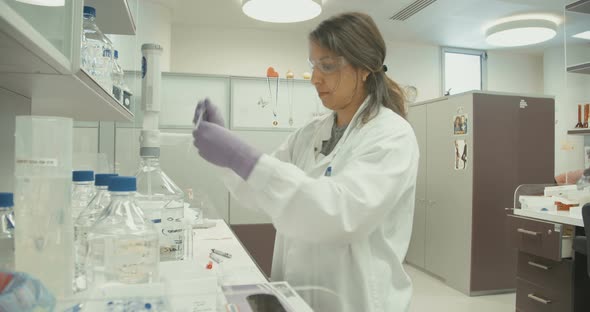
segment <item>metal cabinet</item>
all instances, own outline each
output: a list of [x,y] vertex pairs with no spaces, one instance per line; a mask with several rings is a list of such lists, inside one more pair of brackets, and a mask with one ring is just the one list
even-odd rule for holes
[[544,311],[558,311],[563,312],[572,311],[573,307],[574,262],[571,258],[571,242],[573,238],[574,230],[573,226],[568,226],[557,223],[540,221],[518,216],[509,215],[508,233],[511,244],[518,250],[517,277],[517,284],[516,309],[523,312]]
[[[541,96],[537,97],[476,91],[414,104],[410,107],[409,120],[414,128],[420,148],[421,156],[416,193],[416,204],[412,237],[406,261],[439,277],[450,286],[468,295],[476,295],[510,291],[516,287],[515,280],[516,253],[497,233],[507,226],[505,207],[512,207],[514,190],[521,183],[549,183],[553,181],[554,147],[554,98]],[[460,168],[456,167],[455,140],[466,143],[466,165]],[[467,132],[460,134],[454,133],[453,121],[457,115],[465,115],[468,121]]]

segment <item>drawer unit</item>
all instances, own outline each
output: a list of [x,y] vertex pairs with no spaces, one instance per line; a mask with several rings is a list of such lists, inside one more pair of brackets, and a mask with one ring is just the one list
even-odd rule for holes
[[572,308],[571,303],[571,292],[558,288],[544,288],[529,282],[520,278],[517,278],[516,310],[524,312],[570,312]]
[[519,251],[518,256],[517,277],[544,288],[556,288],[563,289],[569,293],[571,292],[571,281],[573,277],[573,261],[569,259],[564,259],[560,262],[553,261]]
[[510,240],[513,247],[530,254],[556,261],[561,261],[562,258],[571,257],[571,250],[572,236],[570,232],[573,232],[572,228],[561,224],[528,219],[511,215],[513,216],[509,216],[508,231]]

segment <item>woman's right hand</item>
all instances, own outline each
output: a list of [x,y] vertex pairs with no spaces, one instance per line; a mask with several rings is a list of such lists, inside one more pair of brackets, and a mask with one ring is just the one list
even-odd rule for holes
[[203,110],[203,121],[207,121],[218,125],[222,127],[225,127],[223,116],[221,114],[218,107],[212,103],[207,97],[205,100],[200,101],[196,107],[193,122],[195,125],[200,115]]

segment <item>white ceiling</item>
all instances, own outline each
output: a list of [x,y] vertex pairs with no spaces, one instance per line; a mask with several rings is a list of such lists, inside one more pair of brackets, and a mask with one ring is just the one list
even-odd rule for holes
[[[308,33],[322,20],[336,14],[347,11],[360,11],[370,14],[378,25],[386,40],[424,43],[445,46],[480,49],[495,49],[485,43],[484,27],[498,19],[515,15],[533,13],[548,13],[563,19],[565,4],[574,0],[438,0],[420,12],[405,21],[393,21],[388,18],[416,0],[323,0],[323,10],[320,16],[310,21],[291,24],[276,24],[257,21],[245,16],[241,10],[241,0],[156,0],[172,8],[173,22],[177,24],[205,25],[210,26],[247,28],[257,28],[270,30]],[[567,13],[567,31],[569,36],[583,30],[590,30],[590,18],[586,15],[574,13]],[[563,45],[563,27],[559,28],[558,35],[550,41],[539,45],[511,50],[526,52],[540,52],[544,49],[551,46]]]

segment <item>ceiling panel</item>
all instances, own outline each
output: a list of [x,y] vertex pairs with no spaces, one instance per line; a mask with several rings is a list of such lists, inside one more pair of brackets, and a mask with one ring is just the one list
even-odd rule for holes
[[[322,20],[336,14],[348,11],[360,11],[370,14],[375,20],[387,41],[403,41],[470,48],[485,49],[494,49],[485,43],[484,27],[500,18],[527,13],[549,13],[561,17],[567,0],[438,0],[405,21],[393,21],[388,18],[416,0],[323,0],[323,13],[313,20],[294,24],[275,24],[256,21],[244,15],[241,10],[241,0],[175,0],[167,3],[173,9],[173,23],[181,24],[216,26],[227,28],[256,28],[268,30],[308,33]],[[563,30],[559,30],[559,35],[549,42],[531,47],[521,48],[522,51],[541,51],[547,47],[563,44]],[[579,15],[577,16],[568,16],[568,25],[576,25],[576,30],[590,29],[588,16]]]

